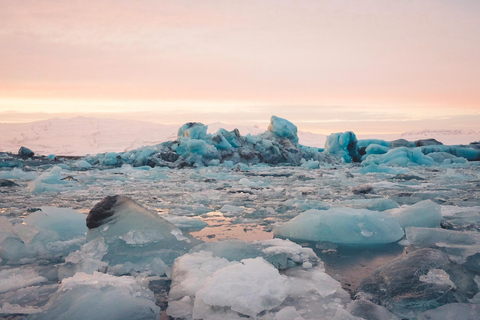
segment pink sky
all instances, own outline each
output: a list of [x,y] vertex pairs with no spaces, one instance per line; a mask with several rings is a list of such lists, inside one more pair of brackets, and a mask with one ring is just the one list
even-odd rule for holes
[[480,2],[476,0],[445,1],[415,0],[288,1],[284,0],[244,1],[221,0],[217,1],[107,0],[86,1],[68,0],[0,0],[0,122],[21,122],[82,114],[92,116],[125,117],[164,123],[182,123],[188,121],[265,124],[273,113],[295,122],[300,129],[322,133],[351,130],[361,133],[379,133],[426,129],[477,129],[480,117]]

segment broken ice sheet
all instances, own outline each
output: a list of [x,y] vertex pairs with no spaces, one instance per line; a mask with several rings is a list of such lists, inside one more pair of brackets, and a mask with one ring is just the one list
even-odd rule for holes
[[44,308],[44,312],[33,314],[28,318],[33,320],[50,319],[96,319],[100,320],[109,319],[159,319],[160,308],[155,305],[153,292],[149,290],[146,282],[135,278],[126,276],[118,277],[96,272],[90,275],[80,272],[71,277],[63,280],[59,289],[52,297],[50,301]]
[[256,241],[251,243],[238,241],[222,241],[215,243],[201,245],[193,249],[198,251],[182,256],[175,261],[172,274],[172,285],[169,296],[170,301],[167,313],[171,316],[186,319],[213,319],[222,318],[235,319],[245,317],[261,319],[280,318],[288,314],[295,314],[306,319],[320,318],[325,319],[333,319],[339,308],[344,308],[350,300],[347,293],[341,289],[340,284],[325,273],[322,263],[311,249],[304,248],[287,240],[274,239],[265,241]]
[[21,264],[30,263],[36,260],[54,260],[66,256],[71,252],[78,249],[85,241],[85,234],[87,229],[84,223],[85,219],[85,215],[77,211],[65,208],[47,207],[41,207],[41,210],[34,212],[13,224],[4,217],[0,217],[2,223],[0,226],[0,257],[6,264]]

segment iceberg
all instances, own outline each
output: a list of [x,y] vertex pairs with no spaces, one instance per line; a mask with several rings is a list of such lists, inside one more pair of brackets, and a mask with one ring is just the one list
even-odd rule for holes
[[344,207],[342,208],[334,208],[327,210],[309,210],[287,222],[274,228],[274,232],[275,236],[297,240],[310,241],[325,241],[340,244],[357,245],[390,243],[398,241],[404,236],[404,232],[395,218],[387,214],[364,209],[355,209]]
[[275,116],[271,116],[270,124],[267,130],[272,132],[276,135],[281,138],[286,138],[292,141],[293,142],[298,143],[297,128],[294,124],[287,120]]
[[387,153],[383,154],[371,154],[366,157],[362,163],[363,166],[376,165],[401,166],[415,166],[419,165],[432,166],[435,162],[432,158],[427,156],[423,153],[421,148],[417,147],[412,149],[407,147],[397,147],[399,148],[390,149]]
[[34,152],[30,149],[26,147],[23,146],[19,148],[18,154],[19,156],[27,158],[29,157],[33,157],[34,156]]
[[207,133],[208,127],[202,123],[190,122],[185,124],[179,128],[176,140],[162,143],[155,146],[146,147],[122,153],[105,153],[83,158],[91,165],[105,167],[120,166],[128,164],[138,167],[144,166],[177,168],[192,167],[217,166],[223,164],[229,167],[239,164],[256,164],[263,163],[273,165],[282,164],[299,166],[303,163],[307,163],[309,167],[318,167],[316,163],[333,163],[334,159],[317,148],[311,148],[298,145],[297,127],[287,120],[272,115],[268,131],[261,134],[241,136],[238,128],[231,131],[223,129],[214,134]]
[[456,146],[434,145],[425,146],[421,147],[422,152],[427,155],[431,153],[437,153],[441,152],[444,153],[448,153],[457,157],[464,158],[470,161],[480,161],[480,150],[473,148],[470,146]]
[[334,133],[328,136],[325,145],[325,152],[332,155],[340,160],[345,163],[356,162],[360,162],[360,156],[357,149],[357,139],[354,133],[350,131],[342,133]]

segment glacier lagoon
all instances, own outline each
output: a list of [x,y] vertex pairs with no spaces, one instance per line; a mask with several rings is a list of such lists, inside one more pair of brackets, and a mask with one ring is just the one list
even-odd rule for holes
[[243,136],[237,131],[220,130],[217,134],[207,134],[206,126],[190,123],[180,128],[177,140],[128,152],[93,155],[79,159],[37,158],[27,155],[2,154],[0,218],[0,315],[10,319],[50,319],[54,318],[177,319],[428,319],[431,315],[461,312],[465,319],[474,319],[480,298],[477,293],[480,280],[480,175],[477,146],[443,146],[434,141],[415,142],[403,141],[357,140],[353,133],[331,134],[324,149],[299,146],[295,126],[286,120],[273,117],[269,131],[259,136]]

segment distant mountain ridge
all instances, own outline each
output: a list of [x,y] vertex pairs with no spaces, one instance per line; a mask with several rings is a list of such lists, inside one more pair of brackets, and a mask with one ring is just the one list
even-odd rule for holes
[[399,137],[408,140],[416,140],[435,137],[434,138],[447,145],[454,144],[467,144],[471,142],[478,141],[480,138],[480,131],[471,130],[455,129],[448,129],[444,130],[430,130],[410,131],[402,133]]
[[[180,124],[169,125],[133,120],[97,118],[89,117],[77,117],[65,119],[54,119],[25,123],[0,123],[0,151],[17,152],[22,145],[32,149],[35,153],[46,155],[51,154],[75,156],[80,156],[105,152],[118,152],[132,150],[143,146],[154,145],[162,142],[176,139]],[[213,133],[222,128],[229,130],[238,128],[242,135],[250,134],[255,135],[267,130],[256,126],[229,125],[217,122],[209,125],[209,132]],[[298,132],[300,143],[313,146],[323,147],[327,136],[318,134]]]
[[[180,124],[168,125],[142,121],[119,119],[112,119],[88,117],[77,117],[65,119],[54,119],[25,123],[0,123],[0,151],[17,152],[22,145],[32,149],[35,153],[46,155],[50,154],[80,156],[105,152],[119,152],[131,150],[144,146],[153,145],[163,142],[176,139]],[[387,140],[393,140],[401,138],[409,140],[415,140],[429,138],[434,138],[446,144],[467,144],[471,142],[480,140],[480,133],[472,130],[424,130],[406,132],[399,135],[378,135],[370,138],[375,138]],[[221,128],[228,130],[238,129],[242,135],[250,134],[255,135],[263,132],[267,129],[256,126],[233,125],[216,122],[208,124],[210,133],[216,132]],[[299,131],[298,135],[300,144],[323,148],[325,144],[326,135]],[[356,135],[360,139],[367,138],[360,135]]]

